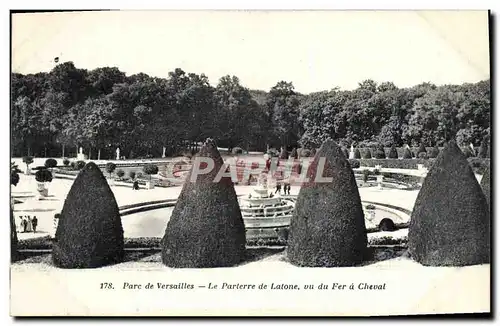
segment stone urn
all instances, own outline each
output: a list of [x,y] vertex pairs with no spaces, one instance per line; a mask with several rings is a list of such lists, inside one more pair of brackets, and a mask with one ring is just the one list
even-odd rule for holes
[[146,181],[146,189],[154,189],[155,186],[154,181],[149,180],[151,181]]
[[45,183],[46,182],[37,182],[37,190],[41,198],[42,197],[47,197],[48,195],[48,189]]

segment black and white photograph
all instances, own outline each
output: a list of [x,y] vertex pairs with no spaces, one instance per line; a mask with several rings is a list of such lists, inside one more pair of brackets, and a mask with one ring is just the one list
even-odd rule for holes
[[490,40],[492,13],[487,10],[70,10],[66,11],[11,11],[10,114],[10,212],[10,260],[10,316],[401,316],[467,314],[491,315],[492,209],[490,169],[493,149]]

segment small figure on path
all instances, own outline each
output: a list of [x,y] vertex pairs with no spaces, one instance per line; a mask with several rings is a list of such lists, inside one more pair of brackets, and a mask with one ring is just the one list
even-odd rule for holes
[[36,229],[37,227],[38,221],[36,216],[34,216],[32,220],[32,224],[33,232],[36,233]]
[[25,215],[24,217],[23,215],[21,225],[23,231],[22,231],[23,233],[27,232],[27,229],[28,223]]
[[277,193],[281,194],[281,183],[277,183],[276,185],[276,189],[275,193]]
[[133,183],[133,190],[139,190],[139,187],[138,182],[136,179]]
[[32,223],[32,221],[31,216],[28,216],[27,221],[27,232],[33,232]]

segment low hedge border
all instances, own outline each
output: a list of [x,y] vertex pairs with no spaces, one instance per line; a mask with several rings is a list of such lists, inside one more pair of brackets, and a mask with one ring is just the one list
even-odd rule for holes
[[[417,164],[422,164],[426,168],[430,169],[430,168],[435,160],[431,158],[427,159],[416,158],[412,159],[349,159],[351,165],[357,165],[356,161],[360,163],[360,168],[365,167],[374,167],[379,165],[383,168],[406,169],[417,169]],[[472,157],[467,159],[468,160],[474,172],[481,174],[490,166],[490,158],[484,158]]]

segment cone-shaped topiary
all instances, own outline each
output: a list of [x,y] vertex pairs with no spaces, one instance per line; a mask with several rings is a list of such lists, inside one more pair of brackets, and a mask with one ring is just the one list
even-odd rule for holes
[[458,146],[451,140],[440,153],[424,181],[415,203],[409,227],[408,244],[409,251],[414,260],[424,265],[433,266],[461,266],[488,263],[490,252],[489,225],[489,214],[486,199],[468,162]]
[[[309,181],[302,184],[291,223],[288,242],[287,257],[293,265],[317,267],[350,266],[361,263],[367,244],[367,240],[364,215],[358,190],[353,172],[337,144],[328,139],[320,149],[309,167],[307,174]],[[332,181],[326,182],[316,179],[316,174],[320,177],[333,177]],[[321,167],[320,158],[324,163],[324,169],[317,167]]]
[[[176,205],[169,220],[162,242],[162,260],[165,265],[177,268],[203,268],[233,266],[244,260],[246,240],[245,228],[233,183],[229,176],[216,178],[224,163],[214,142],[208,138],[198,155],[198,163],[196,159],[188,175]],[[199,174],[193,175],[194,169],[205,169],[210,168],[202,160],[212,160],[214,164],[213,168],[205,174]]]
[[371,159],[372,157],[371,151],[370,148],[366,148],[363,152],[363,159]]
[[413,156],[412,155],[411,151],[407,148],[405,148],[403,154],[403,159],[412,159]]
[[425,145],[424,147],[424,143],[421,143],[418,149],[416,155],[417,153],[417,157],[418,157],[420,153],[426,153],[427,155],[427,151]]
[[438,154],[439,156],[440,151],[438,146],[436,145],[430,150],[429,157],[432,158],[437,158]]
[[389,152],[388,157],[392,159],[397,159],[398,157],[398,153],[396,147],[393,145],[392,145]]
[[490,205],[491,196],[490,187],[490,168],[488,167],[484,173],[482,177],[480,185],[483,190],[484,193],[488,204],[488,208]]
[[386,157],[385,151],[383,146],[378,146],[375,151],[375,158],[380,159],[385,159]]
[[119,262],[123,259],[124,249],[123,229],[117,203],[114,196],[101,170],[91,161],[85,165],[76,178],[66,198],[59,221],[52,253],[52,258],[55,265],[62,268],[93,268]]
[[354,153],[354,158],[357,159],[361,159],[361,154],[358,148],[355,148]]

